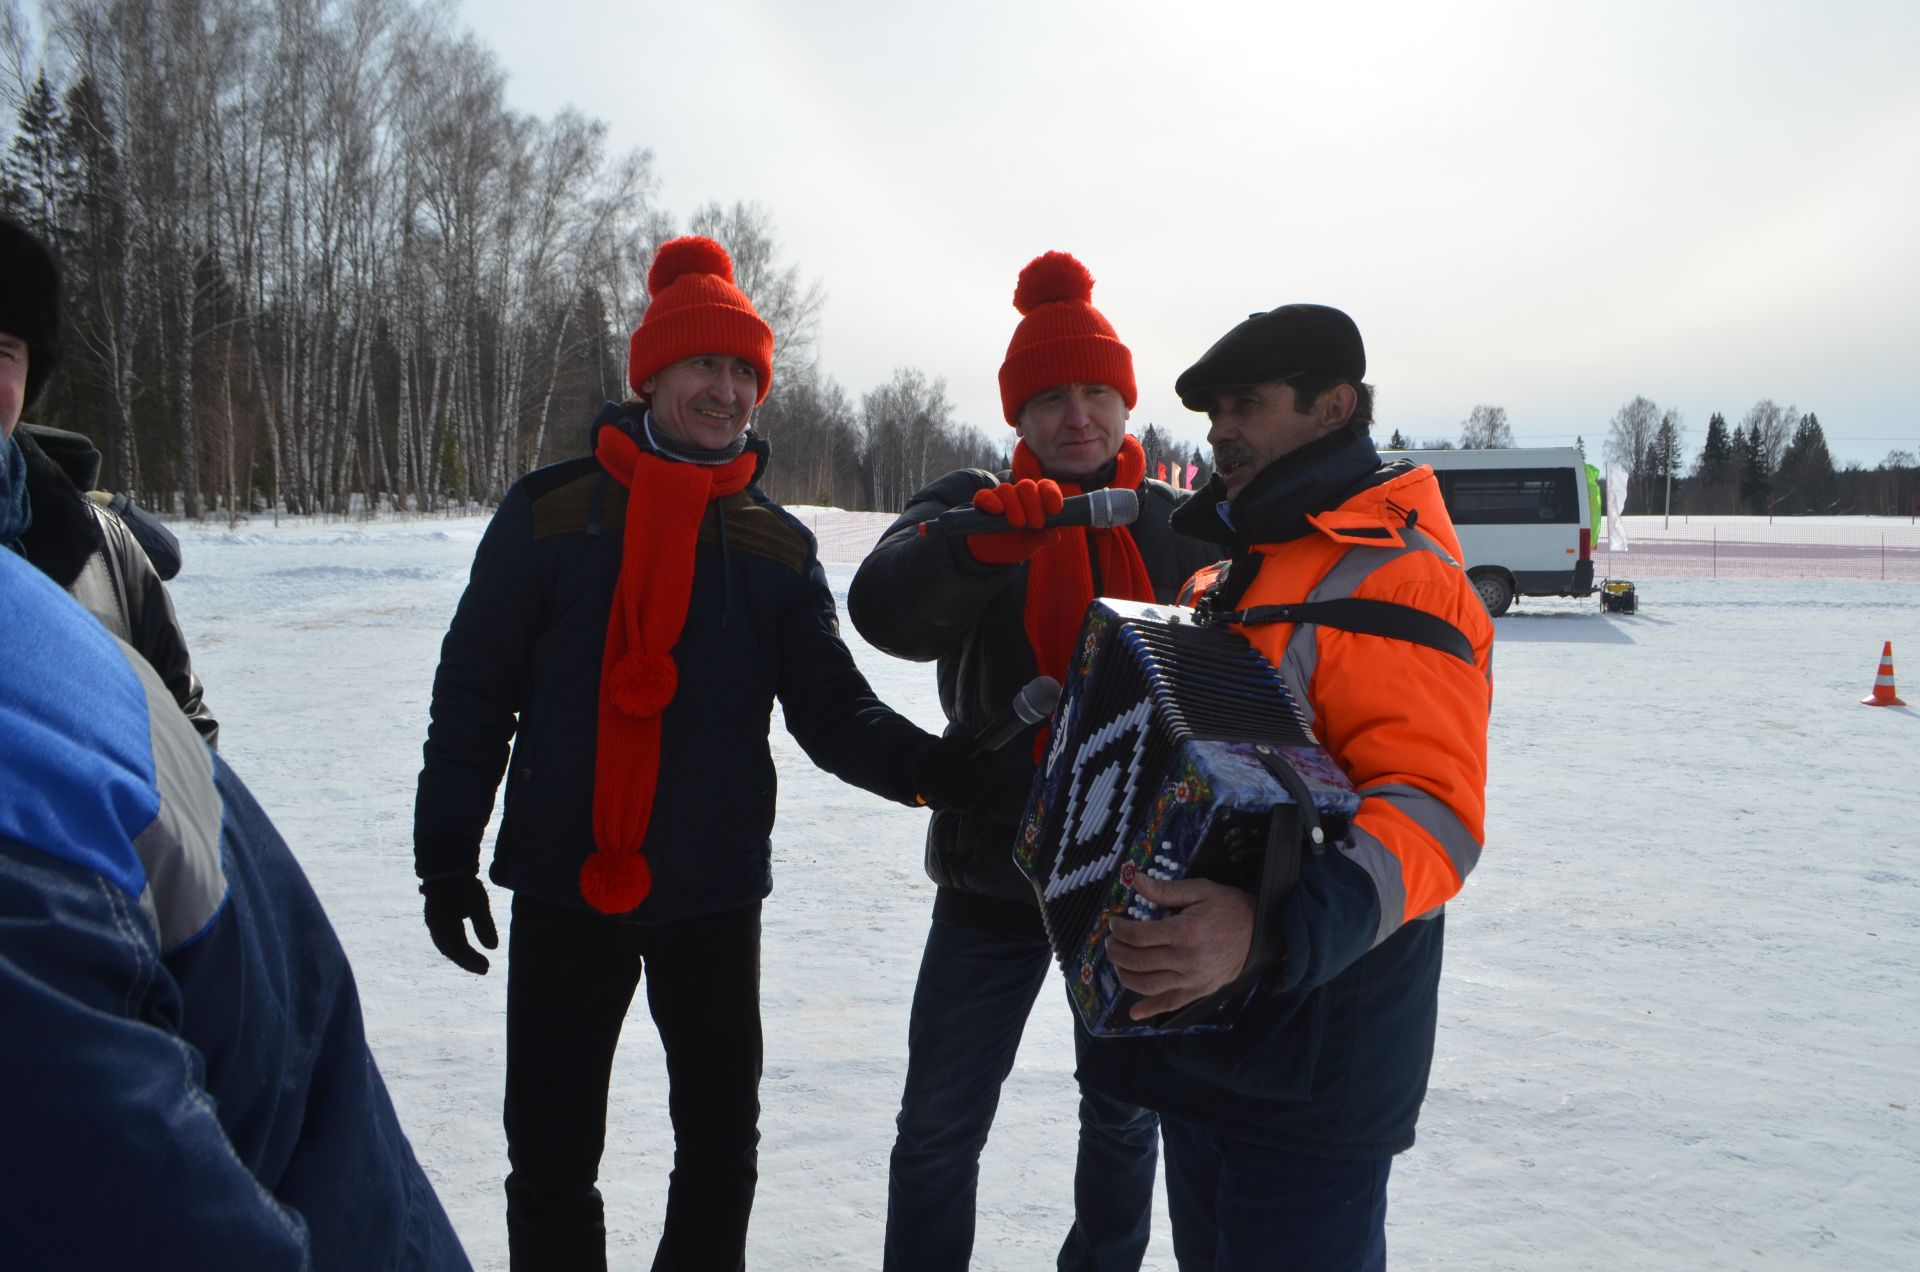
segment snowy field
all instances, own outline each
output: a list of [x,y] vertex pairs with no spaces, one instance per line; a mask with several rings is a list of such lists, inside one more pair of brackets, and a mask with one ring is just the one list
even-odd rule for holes
[[[1920,705],[1920,584],[1825,580],[1643,581],[1637,616],[1602,616],[1591,603],[1526,601],[1498,625],[1488,841],[1481,868],[1452,908],[1437,1060],[1418,1145],[1395,1166],[1388,1233],[1394,1267],[1457,1269],[1916,1269],[1920,1255],[1920,715],[1861,707],[1886,639]],[[421,923],[410,863],[411,804],[436,653],[484,522],[473,520],[181,527],[187,565],[172,589],[231,764],[248,780],[306,866],[355,964],[373,1046],[415,1147],[479,1268],[504,1269],[502,1085],[504,968],[474,979],[438,957]],[[920,868],[924,814],[891,806],[821,775],[777,732],[782,789],[764,947],[767,1050],[760,1185],[748,1260],[757,1268],[877,1268],[911,990],[933,893]],[[1050,991],[1037,1007],[983,1162],[976,1268],[1047,1268],[1069,1221],[1075,1107],[1067,1002]],[[638,1004],[617,1060],[604,1182],[614,1268],[646,1268],[662,1211],[670,1145],[660,1050]],[[893,661],[858,643],[858,660],[886,699],[931,728],[940,721],[930,668]],[[888,518],[801,510],[816,523],[836,590]],[[1173,1268],[1162,1203],[1147,1266]]]

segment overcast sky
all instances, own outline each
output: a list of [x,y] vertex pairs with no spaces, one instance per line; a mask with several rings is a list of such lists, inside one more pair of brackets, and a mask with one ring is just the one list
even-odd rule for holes
[[995,373],[1017,318],[1010,299],[1019,267],[1049,248],[1074,252],[1097,278],[1094,300],[1132,349],[1141,392],[1132,427],[1155,423],[1197,442],[1206,426],[1171,394],[1173,378],[1246,313],[1297,300],[1339,305],[1360,323],[1379,400],[1379,432],[1452,438],[1475,403],[1504,405],[1520,444],[1565,444],[1582,434],[1596,459],[1611,415],[1636,394],[1682,412],[1690,460],[1715,410],[1733,423],[1761,397],[1817,412],[1837,460],[1875,464],[1893,448],[1920,449],[1920,3],[1901,2],[1588,4],[960,2],[934,5],[843,0],[720,0],[665,6],[627,0],[464,0],[459,17],[503,62],[514,107],[546,118],[568,103],[610,124],[614,146],[654,151],[662,204],[681,218],[704,201],[758,200],[771,209],[786,258],[826,287],[821,362],[856,397],[907,364],[943,377],[964,421],[1001,429]]

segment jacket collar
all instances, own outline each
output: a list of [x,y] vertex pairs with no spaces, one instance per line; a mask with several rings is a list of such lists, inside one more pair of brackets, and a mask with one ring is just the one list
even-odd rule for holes
[[[598,431],[603,427],[614,427],[629,436],[643,452],[671,462],[685,462],[663,452],[654,445],[644,424],[647,407],[643,402],[618,403],[609,401],[603,405],[590,426],[588,451],[591,455],[597,448]],[[770,458],[770,446],[766,439],[749,429],[745,449],[755,456],[755,470],[749,485],[757,485],[765,471]]]
[[17,428],[13,435],[25,460],[26,486],[32,511],[32,523],[18,538],[23,554],[63,589],[69,588],[86,567],[89,558],[104,547],[104,538],[85,498],[58,463],[48,456],[24,428]]
[[1216,474],[1175,512],[1172,525],[1177,533],[1238,549],[1257,543],[1279,542],[1301,537],[1313,530],[1308,517],[1338,507],[1360,489],[1396,477],[1405,465],[1381,466],[1378,452],[1369,435],[1344,429],[1279,458],[1257,474],[1239,496],[1228,503],[1224,484]]
[[45,425],[21,423],[20,430],[32,437],[43,454],[57,464],[77,489],[84,492],[98,488],[103,456],[91,440],[81,433]]

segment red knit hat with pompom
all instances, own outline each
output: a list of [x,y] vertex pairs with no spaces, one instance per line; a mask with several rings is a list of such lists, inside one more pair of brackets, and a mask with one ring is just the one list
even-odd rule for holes
[[635,393],[645,398],[644,384],[661,369],[681,359],[707,354],[723,354],[739,358],[754,366],[757,378],[756,406],[765,399],[770,387],[774,341],[770,327],[758,314],[748,296],[735,285],[731,257],[717,241],[701,236],[685,236],[660,244],[646,279],[651,302],[630,339],[629,382]]
[[1034,394],[1057,385],[1081,382],[1104,383],[1119,391],[1128,410],[1135,405],[1137,397],[1130,351],[1118,338],[1112,326],[1090,302],[1094,280],[1084,265],[1068,253],[1050,251],[1032,260],[1020,273],[1013,299],[1014,307],[1024,316],[1014,332],[998,376],[1006,422],[1017,427],[1020,410]]

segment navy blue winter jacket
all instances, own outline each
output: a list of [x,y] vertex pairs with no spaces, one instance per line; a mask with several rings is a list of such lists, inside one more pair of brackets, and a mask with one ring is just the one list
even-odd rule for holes
[[153,670],[27,562],[3,551],[0,558],[0,1023],[0,1176],[0,1264],[24,1268],[468,1269],[469,1264],[401,1129],[364,1037],[358,994],[343,952],[299,866],[241,782],[201,741]]
[[[600,670],[629,504],[628,492],[590,455],[535,470],[509,489],[478,547],[469,583],[443,643],[416,801],[416,869],[423,879],[474,872],[502,771],[507,771],[505,807],[490,874],[496,883],[553,904],[585,910],[578,873],[594,847],[592,819]],[[914,803],[907,762],[933,739],[876,698],[839,634],[837,612],[809,530],[753,486],[710,504],[700,530],[688,614],[677,646],[678,688],[663,717],[657,792],[643,849],[652,874],[652,891],[627,921],[661,923],[745,906],[768,896],[777,780],[768,740],[774,699],[780,699],[788,729],[821,768],[889,799]],[[594,427],[620,427],[648,450],[640,405],[606,405]],[[758,438],[749,440],[764,470],[768,446]]]
[[[961,539],[919,536],[919,525],[955,508],[969,507],[975,493],[1012,477],[966,468],[946,474],[916,493],[862,563],[849,589],[848,610],[858,632],[874,646],[903,659],[936,662],[940,700],[954,732],[974,733],[987,726],[1038,672],[1024,626],[1028,566],[978,563]],[[1012,848],[1035,768],[1029,738],[1000,749],[999,768],[983,806],[970,813],[936,812],[930,820],[925,857],[927,873],[938,886],[935,917],[975,929],[1044,936],[1033,887],[1013,864]],[[1164,482],[1147,479],[1137,487],[1141,513],[1128,529],[1160,601],[1169,602],[1192,574],[1220,557],[1212,546],[1173,534],[1168,519],[1184,497]],[[1092,591],[1103,592],[1096,573]]]

